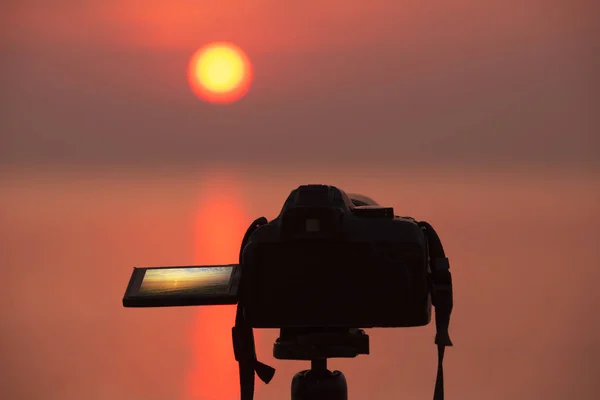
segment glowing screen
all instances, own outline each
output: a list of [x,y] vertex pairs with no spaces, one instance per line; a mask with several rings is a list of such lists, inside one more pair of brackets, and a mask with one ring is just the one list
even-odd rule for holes
[[200,295],[198,296],[227,294],[229,290],[229,281],[233,270],[233,266],[219,266],[217,267],[196,267],[166,268],[152,269],[146,270],[142,283],[139,290],[139,295],[153,296],[168,295]]

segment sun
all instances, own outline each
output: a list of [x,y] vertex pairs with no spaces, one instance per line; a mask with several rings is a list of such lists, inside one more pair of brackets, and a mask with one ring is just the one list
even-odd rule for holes
[[188,77],[191,88],[197,96],[206,101],[217,103],[230,103],[238,100],[246,94],[252,81],[252,69],[248,56],[236,45],[226,42],[219,42],[206,45],[194,53],[189,64]]

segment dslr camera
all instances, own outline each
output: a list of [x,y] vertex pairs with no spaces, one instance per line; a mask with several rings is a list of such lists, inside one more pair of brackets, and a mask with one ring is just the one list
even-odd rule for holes
[[347,399],[347,389],[343,373],[326,369],[326,359],[337,357],[347,358],[369,353],[369,338],[363,328],[400,328],[424,326],[431,322],[432,304],[435,309],[436,336],[435,341],[438,347],[438,370],[434,400],[443,400],[443,376],[442,363],[445,347],[452,345],[448,333],[448,326],[453,305],[451,276],[448,262],[440,238],[429,223],[409,217],[396,216],[392,207],[380,205],[366,196],[349,194],[334,186],[314,184],[300,186],[290,193],[277,217],[270,221],[263,217],[252,222],[242,240],[238,262],[230,265],[134,268],[123,301],[124,307],[150,307],[237,304],[236,322],[232,332],[235,357],[240,365],[240,379],[242,400],[252,400],[255,373],[267,384],[273,376],[274,369],[257,361],[252,330],[256,328],[275,328],[280,330],[280,336],[274,344],[274,357],[280,359],[311,361],[311,370],[301,372],[295,376],[292,385],[292,399]]

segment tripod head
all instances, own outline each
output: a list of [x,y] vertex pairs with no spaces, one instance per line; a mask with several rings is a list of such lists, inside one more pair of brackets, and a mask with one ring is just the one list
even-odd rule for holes
[[280,336],[274,344],[273,354],[276,359],[291,360],[311,360],[311,369],[298,372],[293,378],[291,388],[291,400],[347,400],[348,396],[347,383],[345,377],[341,371],[331,371],[327,369],[327,358],[353,358],[360,354],[369,354],[369,336],[361,329],[336,329],[314,328],[312,329],[280,329]]

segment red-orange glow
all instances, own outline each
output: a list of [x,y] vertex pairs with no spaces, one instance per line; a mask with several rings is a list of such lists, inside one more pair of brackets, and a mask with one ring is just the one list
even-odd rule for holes
[[[239,399],[238,367],[234,358],[231,339],[231,331],[235,317],[235,306],[214,306],[212,307],[199,307],[193,330],[193,360],[194,366],[189,376],[188,393],[192,399],[205,400],[235,400]],[[243,209],[243,203],[231,182],[224,186],[217,184],[208,186],[203,189],[195,223],[195,263],[200,264],[216,264],[237,263],[241,242],[249,221]]]
[[207,45],[198,50],[191,58],[188,69],[188,77],[192,90],[202,99],[210,102],[221,103],[230,103],[243,97],[249,89],[252,79],[252,70],[249,58],[239,47],[227,42],[220,42]]

